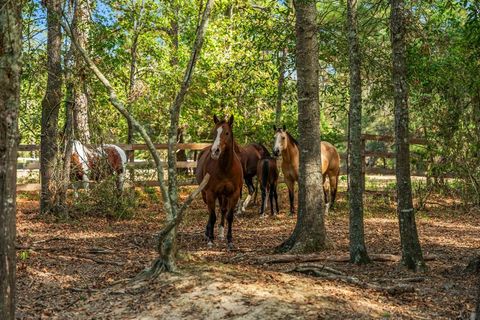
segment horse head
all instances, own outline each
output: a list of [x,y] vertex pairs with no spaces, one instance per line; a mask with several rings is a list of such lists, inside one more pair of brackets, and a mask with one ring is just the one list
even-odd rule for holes
[[215,114],[214,119],[215,126],[213,130],[213,135],[214,133],[215,138],[214,142],[211,148],[211,159],[218,160],[221,154],[228,148],[232,147],[233,143],[233,138],[232,127],[234,118],[232,114],[228,121],[224,120],[219,120]]
[[274,124],[273,128],[275,132],[275,136],[274,134],[275,140],[273,149],[273,153],[275,157],[278,157],[282,152],[284,150],[287,148],[288,140],[288,134],[286,130],[286,126],[284,125],[283,124],[283,128],[277,128]]

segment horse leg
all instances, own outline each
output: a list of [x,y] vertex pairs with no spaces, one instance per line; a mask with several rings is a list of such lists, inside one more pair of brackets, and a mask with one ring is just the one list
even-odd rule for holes
[[254,193],[255,189],[252,179],[252,177],[248,177],[244,179],[248,189],[248,193],[247,197],[243,203],[242,208],[242,212],[245,212],[248,205],[251,199],[252,194]]
[[265,187],[262,182],[260,186],[261,192],[261,200],[260,217],[262,218],[264,217],[264,213],[266,205],[266,191]]
[[273,199],[274,199],[274,193],[273,184],[271,184],[270,187],[269,194],[269,198],[271,214],[273,216],[275,215]]
[[330,187],[331,199],[330,204],[331,202],[330,209],[333,209],[337,191],[338,183],[338,179],[339,173],[335,174],[337,175],[333,175],[329,176]]
[[229,250],[233,249],[233,244],[232,227],[234,215],[235,208],[234,206],[230,206],[232,207],[228,208],[227,221],[228,225],[227,236],[227,246],[228,250]]
[[83,189],[88,190],[89,190],[89,178],[85,173],[82,177],[82,183]]
[[287,179],[286,182],[288,189],[289,193],[290,209],[290,216],[293,216],[295,212],[294,209],[294,181],[292,180]]
[[216,220],[215,207],[216,197],[212,194],[207,194],[207,204],[209,212],[209,219],[206,228],[206,230],[205,234],[208,242],[206,246],[211,247],[213,246],[214,234],[214,228]]
[[124,187],[124,173],[118,173],[117,176],[117,190],[121,193],[123,193]]
[[276,207],[276,211],[278,215],[279,212],[278,198],[277,187],[277,183],[276,183],[272,186],[272,190],[274,190],[274,196]]
[[325,210],[325,215],[327,215],[329,211],[330,206],[331,204],[329,200],[329,193],[326,187],[325,188],[326,182],[326,180],[327,174],[323,174],[322,183],[323,181],[323,190],[324,194]]
[[227,211],[227,201],[225,197],[222,197],[220,201],[219,201],[221,212],[221,220],[218,233],[219,240],[224,240],[224,226],[225,218]]

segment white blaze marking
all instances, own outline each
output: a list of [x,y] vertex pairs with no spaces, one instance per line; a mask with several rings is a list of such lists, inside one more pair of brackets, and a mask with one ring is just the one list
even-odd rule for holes
[[281,135],[282,137],[281,133],[276,133],[275,138],[275,144],[274,149],[279,149],[277,150],[282,151],[281,148]]
[[217,149],[218,147],[219,149],[220,141],[220,137],[223,130],[222,126],[221,128],[220,126],[217,130],[217,135],[215,140],[212,146],[211,150],[213,151]]

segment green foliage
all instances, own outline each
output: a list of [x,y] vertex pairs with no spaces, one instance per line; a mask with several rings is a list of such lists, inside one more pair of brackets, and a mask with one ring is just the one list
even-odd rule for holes
[[79,192],[79,198],[75,199],[72,205],[72,213],[82,216],[87,215],[99,217],[104,217],[118,219],[125,219],[132,218],[135,214],[136,210],[139,206],[139,196],[135,190],[126,187],[121,194],[116,185],[116,181],[115,176],[100,182],[90,185],[90,189]]

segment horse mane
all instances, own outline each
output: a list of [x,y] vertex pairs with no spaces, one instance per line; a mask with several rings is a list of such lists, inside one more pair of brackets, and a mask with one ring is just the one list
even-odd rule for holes
[[299,147],[299,144],[297,140],[287,131],[285,131],[290,140],[298,147]]

